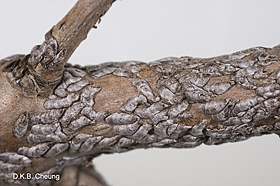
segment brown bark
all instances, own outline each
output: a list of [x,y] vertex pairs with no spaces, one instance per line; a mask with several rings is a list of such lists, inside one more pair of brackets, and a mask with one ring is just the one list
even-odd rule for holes
[[65,64],[76,48],[86,37],[88,33],[106,12],[115,0],[105,0],[107,1],[99,0],[96,1],[92,0],[79,0],[73,7],[65,17],[49,31],[45,34],[45,40],[42,45],[36,46],[32,49],[31,53],[7,64],[3,70],[6,72],[12,72],[10,78],[14,85],[18,87],[25,96],[34,96],[38,95],[43,96],[47,96],[61,80]]
[[[26,140],[16,138],[13,131],[15,120],[22,113],[39,113],[45,111],[43,104],[46,98],[53,90],[61,80],[66,62],[81,42],[86,38],[88,33],[106,12],[115,0],[79,0],[61,21],[54,25],[52,29],[46,33],[45,40],[42,45],[34,47],[29,55],[16,55],[1,61],[0,85],[1,85],[0,93],[1,97],[0,104],[0,120],[1,124],[0,141],[0,153],[11,152],[17,152],[20,146],[30,146]],[[34,164],[33,173],[37,168],[35,167],[45,161],[34,160]],[[4,177],[2,174],[6,171],[1,170],[1,179],[0,183],[2,186]],[[30,122],[26,118],[20,122]],[[47,167],[47,163],[42,163]],[[6,179],[11,181],[11,178]],[[82,179],[85,181],[88,179]]]
[[1,183],[7,183],[16,184],[19,180],[14,180],[10,177],[13,172],[27,173],[63,174],[61,181],[49,180],[42,182],[36,180],[30,183],[28,179],[19,181],[26,184],[72,185],[106,185],[90,164],[91,159],[103,153],[117,153],[139,148],[167,147],[180,148],[192,148],[201,144],[214,145],[230,142],[242,141],[251,137],[266,134],[279,134],[280,126],[279,117],[280,99],[279,46],[268,48],[258,47],[214,58],[206,59],[187,57],[162,59],[149,64],[140,62],[110,63],[94,66],[81,67],[65,64],[72,53],[96,22],[107,10],[113,1],[78,1],[74,7],[46,36],[46,41],[40,46],[33,49],[30,55],[10,57],[0,61],[0,81],[1,85],[0,116],[1,127],[0,134],[1,138],[0,147]]
[[[58,51],[65,49],[67,52],[64,59],[64,65],[68,60],[69,58],[82,41],[86,38],[89,31],[99,22],[101,18],[111,6],[115,0],[79,0],[67,14],[66,16],[55,25],[53,27],[50,32],[57,42],[59,47]],[[48,34],[45,36],[48,37]]]

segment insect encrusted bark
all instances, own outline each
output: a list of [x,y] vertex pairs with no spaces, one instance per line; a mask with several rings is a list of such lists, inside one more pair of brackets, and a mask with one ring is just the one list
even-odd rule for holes
[[[76,48],[86,36],[89,31],[106,12],[115,0],[79,0],[64,18],[45,35],[45,41],[40,45],[35,46],[28,55],[14,55],[0,60],[0,185],[23,185],[80,185],[84,184],[93,185],[108,185],[94,169],[91,160],[102,154],[127,152],[134,149],[145,148],[193,148],[202,144],[211,145],[242,141],[251,137],[272,134],[280,135],[280,60],[280,45],[271,48],[257,47],[213,58],[171,57],[147,63],[139,61],[128,61],[120,63],[107,63],[82,67],[66,63],[68,59]],[[25,175],[22,179],[15,176],[19,175]],[[68,174],[75,175],[69,179]]]
[[[41,97],[43,111],[31,110],[23,112],[13,123],[14,136],[28,142],[20,146],[16,152],[4,152],[0,153],[1,165],[1,178],[13,184],[18,183],[10,178],[14,172],[36,169],[42,173],[49,171],[53,174],[60,173],[65,167],[81,164],[80,158],[85,157],[82,162],[85,163],[95,156],[104,153],[115,153],[124,152],[138,148],[193,148],[203,143],[207,145],[214,145],[245,140],[251,137],[266,134],[280,134],[280,123],[278,115],[280,111],[279,60],[279,47],[277,46],[271,49],[260,47],[253,48],[228,55],[207,59],[187,57],[175,58],[167,58],[148,63],[132,61],[120,63],[107,63],[99,65],[81,67],[67,64],[61,80],[48,98]],[[15,56],[0,61],[4,67],[8,60],[16,61]],[[45,180],[31,179],[28,184],[38,183]],[[40,166],[37,162],[48,161],[48,167]],[[14,158],[6,158],[8,153],[12,154]],[[8,78],[11,72],[3,71]],[[22,157],[20,161],[16,161],[17,157]],[[67,164],[64,159],[71,159]]]

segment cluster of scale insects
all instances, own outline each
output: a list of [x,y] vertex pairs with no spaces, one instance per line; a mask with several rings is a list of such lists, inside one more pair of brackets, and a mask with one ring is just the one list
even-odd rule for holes
[[[64,157],[57,160],[57,166],[46,171],[55,172],[61,170],[63,166],[80,163],[85,160],[78,157],[96,150],[110,152],[123,152],[136,148],[162,147],[189,148],[195,147],[203,143],[209,145],[240,141],[248,138],[266,133],[279,133],[280,128],[279,115],[280,99],[279,101],[280,89],[279,83],[280,74],[279,70],[268,71],[263,69],[269,65],[278,62],[278,57],[270,54],[263,48],[254,48],[215,59],[206,60],[187,57],[162,59],[148,64],[136,61],[132,61],[120,63],[109,63],[81,68],[69,66],[65,69],[62,82],[58,85],[54,92],[44,104],[46,111],[35,115],[31,113],[24,113],[16,120],[14,128],[14,135],[18,138],[26,137],[32,147],[20,147],[17,153],[4,153],[0,154],[1,173],[0,178],[7,180],[11,173],[31,165],[32,158],[43,157],[50,158],[65,152]],[[127,99],[126,103],[120,106],[119,111],[114,113],[98,112],[93,109],[96,95],[102,92],[102,87],[94,86],[94,80],[90,81],[88,76],[96,79],[110,74],[129,79],[132,85],[139,94]],[[254,91],[255,95],[241,99],[218,98],[235,86]],[[138,74],[143,69],[148,69],[162,75],[157,80],[155,92],[147,81]],[[184,124],[197,117],[191,112],[195,108],[204,117],[200,119],[193,125]],[[76,133],[85,126],[91,126],[92,134]],[[211,79],[225,77],[224,81],[212,82]],[[270,118],[271,124],[262,124],[261,121]],[[32,180],[33,184],[38,181]]]

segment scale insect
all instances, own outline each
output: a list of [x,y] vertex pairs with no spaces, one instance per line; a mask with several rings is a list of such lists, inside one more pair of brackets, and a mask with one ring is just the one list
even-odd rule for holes
[[80,98],[83,104],[84,104],[88,107],[92,107],[94,104],[94,99],[95,95],[101,91],[101,87],[99,86],[95,86],[89,85],[91,86],[87,86],[82,92]]
[[78,102],[74,103],[73,104],[73,105],[68,108],[65,112],[63,116],[60,121],[63,127],[67,127],[69,123],[70,123],[72,119],[76,117],[85,106],[84,103]]
[[110,133],[111,127],[109,124],[103,123],[98,123],[98,124],[92,127],[92,131],[94,136],[98,136],[107,134],[109,131]]
[[62,115],[64,111],[64,109],[51,109],[53,110],[49,110],[45,112],[35,115],[32,116],[30,120],[31,124],[49,124],[54,122],[58,120]]
[[132,81],[132,85],[136,87],[137,88],[139,93],[144,95],[150,102],[156,102],[160,100],[160,98],[155,96],[152,91],[152,90],[147,82],[143,79],[141,79],[137,78]]
[[136,96],[129,99],[120,109],[120,111],[127,112],[125,113],[130,113],[134,111],[139,104],[146,104],[147,102],[147,100],[145,96],[141,95],[137,96]]
[[83,127],[84,126],[92,124],[93,122],[84,116],[81,116],[81,117],[73,121],[69,124],[67,128],[63,128],[63,132],[67,135],[71,135],[72,134],[77,130]]
[[98,147],[100,148],[109,147],[107,146],[112,146],[116,143],[117,143],[120,137],[121,136],[116,135],[118,136],[116,136],[109,138],[105,138],[101,140],[98,144]]
[[116,134],[126,136],[130,136],[132,135],[139,129],[140,125],[136,123],[132,124],[124,125],[115,125],[113,128],[113,132]]
[[131,124],[137,121],[138,119],[139,121],[139,117],[136,116],[131,114],[121,113],[114,113],[105,118],[105,121],[110,124],[122,125]]
[[82,143],[91,137],[93,136],[86,134],[79,134],[77,135],[69,142],[70,146],[69,150],[68,150],[70,154],[76,153],[80,147]]
[[157,102],[148,107],[147,108],[143,107],[139,107],[135,109],[134,113],[138,115],[141,118],[153,118],[155,114],[156,114],[163,110],[166,106],[163,102]]
[[204,104],[201,104],[198,109],[199,109],[200,112],[204,114],[216,114],[222,111],[226,105],[229,101],[229,99],[221,99],[223,100],[211,101]]
[[32,161],[27,157],[26,156],[11,152],[6,152],[4,153],[0,153],[0,161],[2,161],[6,163],[22,165],[22,166],[26,167],[30,166]]
[[89,84],[89,81],[87,80],[82,80],[80,81],[79,81],[68,86],[68,88],[66,90],[69,92],[76,92],[80,90]]
[[71,105],[73,102],[78,100],[79,99],[79,95],[74,93],[70,93],[67,97],[60,99],[51,100],[47,100],[44,104],[44,107],[47,109],[58,109],[67,107],[71,106]]
[[70,68],[66,68],[66,71],[70,73],[72,75],[76,77],[84,77],[86,74],[86,72],[80,69],[72,67],[68,67]]
[[33,125],[31,129],[31,131],[33,134],[44,135],[44,136],[49,134],[53,134],[57,128],[59,124],[59,123],[54,124],[56,125],[52,124],[41,124]]
[[0,161],[0,173],[10,173],[14,172],[23,168],[23,166],[15,164],[6,163],[2,161]]
[[44,156],[45,157],[52,157],[57,155],[65,151],[66,151],[69,146],[69,144],[67,143],[59,143],[57,144],[56,144],[52,147],[51,148]]
[[29,122],[29,117],[28,112],[27,114],[26,112],[22,114],[15,123],[14,134],[17,138],[21,138],[22,137],[26,134]]
[[83,79],[80,77],[76,77],[72,76],[69,72],[65,71],[64,74],[63,79],[64,83],[68,86],[71,84],[75,83]]
[[99,141],[103,139],[103,136],[96,136],[98,137],[93,137],[89,138],[85,141],[84,142],[80,147],[79,150],[80,153],[84,153],[88,152],[92,149],[94,145],[98,143]]
[[21,147],[18,149],[18,153],[24,155],[28,157],[30,157],[34,158],[42,156],[50,147],[49,147],[48,143],[43,143],[39,144],[35,146],[28,148],[30,147]]

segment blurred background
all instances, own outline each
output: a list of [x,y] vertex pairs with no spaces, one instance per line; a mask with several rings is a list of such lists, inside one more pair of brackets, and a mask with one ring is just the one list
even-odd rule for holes
[[[280,43],[280,25],[279,21],[280,13],[280,1],[274,0],[197,0],[117,0],[103,18],[97,29],[92,29],[86,40],[81,44],[69,60],[71,64],[92,65],[110,61],[117,61],[137,60],[148,62],[167,57],[191,56],[196,57],[211,57],[230,53],[256,46],[272,47]],[[207,185],[224,186],[246,186],[250,185],[259,186],[278,186],[280,182],[280,141],[277,135],[269,135],[250,139],[246,141],[233,144],[225,144],[218,146],[210,146],[202,145],[193,149],[161,149],[135,150],[127,153],[110,155],[102,155],[94,160],[94,164],[111,186],[141,186],[145,185],[152,186],[203,186]],[[45,33],[64,16],[76,1],[72,0],[50,0],[46,1],[38,0],[0,0],[0,59],[13,54],[24,54],[29,53],[33,46],[43,42]]]

